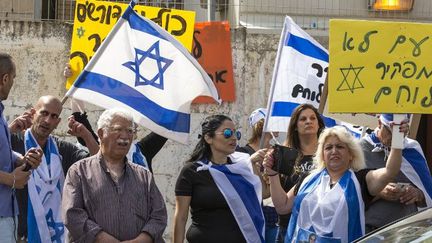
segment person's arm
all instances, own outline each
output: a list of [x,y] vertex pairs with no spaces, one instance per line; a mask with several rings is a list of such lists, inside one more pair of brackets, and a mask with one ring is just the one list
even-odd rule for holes
[[366,181],[369,193],[373,196],[378,195],[395,176],[399,173],[402,160],[402,149],[396,149],[392,148],[390,151],[389,156],[386,163],[386,167],[379,169],[369,171],[366,176]]
[[75,120],[74,116],[70,116],[68,119],[68,126],[69,128],[68,133],[79,138],[83,139],[85,145],[88,149],[91,155],[92,155],[96,154],[99,150],[99,145],[91,132],[81,123]]
[[30,172],[28,171],[23,171],[25,166],[23,165],[24,166],[17,167],[12,173],[8,173],[3,171],[0,171],[0,184],[2,184],[8,186],[12,188],[22,189],[26,185],[28,180],[30,176]]
[[290,213],[293,206],[294,201],[295,197],[294,191],[295,187],[291,188],[288,193],[285,192],[280,182],[279,176],[277,172],[271,169],[273,166],[274,161],[272,153],[274,151],[270,150],[265,156],[263,164],[265,168],[267,175],[269,176],[271,197],[276,210],[278,214],[282,215]]
[[267,151],[267,147],[259,150],[253,154],[251,156],[251,161],[253,169],[254,174],[258,176],[260,179],[262,186],[262,198],[264,199],[270,197],[270,186],[268,182],[268,176],[266,176],[262,173],[261,172],[261,168],[264,157]]
[[141,233],[146,233],[151,236],[152,239],[155,243],[159,239],[161,239],[164,231],[167,225],[167,213],[164,200],[161,194],[154,181],[152,174],[148,171],[148,176],[150,185],[150,189],[149,193],[151,210],[150,211],[149,219],[141,230]]
[[119,243],[120,241],[111,235],[101,230],[101,231],[98,232],[94,241],[94,243]]
[[403,192],[400,198],[400,202],[403,203],[407,205],[411,204],[416,203],[417,207],[425,207],[427,206],[425,197],[423,191],[418,188],[412,185],[410,185],[403,189]]
[[35,111],[33,110],[30,110],[26,111],[21,115],[16,118],[8,125],[11,134],[12,133],[16,133],[21,132],[31,127],[32,123],[32,118]]
[[160,151],[168,139],[164,137],[157,134],[153,132],[152,132],[143,138],[137,143],[141,151],[141,152],[145,157],[150,167],[151,167],[150,163],[155,155]]
[[72,166],[68,172],[65,181],[63,190],[62,207],[62,213],[64,221],[65,226],[76,242],[93,242],[96,240],[96,236],[99,235],[98,238],[106,239],[107,236],[104,234],[98,234],[103,230],[97,223],[90,219],[85,208],[83,194],[81,179],[80,175],[78,175],[78,170],[77,166]]
[[186,224],[188,217],[189,209],[191,200],[191,196],[176,196],[176,205],[174,217],[174,230],[172,243],[183,243],[185,238],[185,232]]
[[0,171],[0,184],[6,185],[10,187],[12,186],[13,182],[13,177],[12,173],[8,173],[3,171]]
[[[368,172],[366,176],[366,181],[367,185],[370,195],[375,196],[379,194],[386,186],[392,180],[396,177],[400,170],[401,165],[402,161],[402,150],[400,149],[391,148],[388,158],[386,162],[386,167],[382,168]],[[402,121],[399,127],[399,131],[397,131],[406,135],[409,131],[409,120],[406,119]],[[393,123],[390,123],[391,130],[393,127]]]
[[122,243],[151,243],[155,242],[149,234],[145,232],[140,233],[135,239],[126,241],[122,241]]
[[15,160],[15,165],[18,166],[22,166],[27,164],[32,168],[30,169],[35,169],[39,166],[42,161],[42,158],[43,152],[40,148],[36,148],[35,147],[31,148],[26,152],[24,156],[20,154],[13,151],[12,150],[13,160]]

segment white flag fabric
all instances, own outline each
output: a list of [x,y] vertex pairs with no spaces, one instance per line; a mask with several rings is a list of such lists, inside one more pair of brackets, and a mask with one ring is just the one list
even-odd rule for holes
[[[46,144],[44,153],[41,164],[37,169],[33,170],[28,183],[29,202],[27,219],[28,229],[28,242],[54,242],[58,243],[65,242],[65,230],[64,223],[61,214],[62,190],[65,178],[62,167],[61,158],[55,141],[52,136],[49,136]],[[40,148],[29,128],[25,132],[25,152],[32,148]]]
[[[312,105],[318,109],[321,100],[321,96],[327,74],[329,56],[328,51],[308,34],[300,27],[288,16],[286,16],[281,36],[272,80],[271,91],[268,102],[269,118],[265,125],[264,131],[283,132],[287,132],[288,127],[293,110],[300,104],[307,103]],[[328,117],[322,116],[326,127],[331,127],[337,125],[341,125],[347,128],[356,138],[360,138],[362,134],[361,127],[346,122],[338,121]]]
[[219,102],[219,97],[215,86],[207,74],[198,63],[178,41],[173,38],[170,34],[153,22],[138,15],[133,9],[134,3],[131,3],[121,18],[116,24],[92,59],[77,79],[66,95],[105,108],[121,107],[129,110],[137,123],[161,135],[182,143],[187,143],[190,126],[190,105],[193,99],[198,96],[207,96],[212,97]]
[[261,243],[265,242],[265,223],[261,205],[262,199],[262,187],[259,178],[254,174],[249,154],[239,152],[235,152],[229,156],[233,164],[217,165],[213,165],[209,160],[197,162],[201,165],[197,168],[197,172],[205,170],[209,170],[212,177],[219,190],[224,197],[243,235],[247,243]]
[[361,192],[361,188],[356,176],[352,170],[347,170],[332,189],[330,186],[330,177],[326,169],[320,171],[316,171],[304,179],[299,189],[293,206],[286,237],[284,242],[308,242],[312,234],[317,242],[329,242],[333,243],[352,242],[365,234],[364,204]]
[[[300,104],[304,103],[308,103],[318,108],[327,72],[329,56],[328,51],[309,35],[298,26],[294,22],[290,17],[286,16],[281,36],[272,80],[271,91],[268,104],[269,115],[269,119],[265,128],[266,131],[271,131],[286,132],[288,127],[292,111]],[[323,117],[327,127],[335,126],[335,120]]]

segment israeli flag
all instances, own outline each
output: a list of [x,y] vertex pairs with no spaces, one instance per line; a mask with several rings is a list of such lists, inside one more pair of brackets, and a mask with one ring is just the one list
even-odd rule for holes
[[428,165],[422,149],[420,145],[416,140],[405,138],[405,146],[402,152],[402,157],[401,172],[405,174],[410,181],[418,188],[423,192],[425,199],[426,207],[432,207],[432,177],[429,171]]
[[[304,103],[308,103],[318,108],[328,68],[328,62],[329,58],[328,51],[297,25],[294,22],[289,16],[286,16],[280,40],[271,86],[271,91],[268,102],[269,118],[265,130],[270,131],[286,132],[288,127],[292,111],[300,104]],[[336,122],[332,119],[324,119],[327,126],[334,126]]]
[[[37,243],[53,242],[58,243],[65,242],[65,229],[61,213],[62,190],[65,178],[63,172],[61,158],[55,140],[49,135],[41,164],[37,169],[33,170],[28,182],[28,190],[29,198],[27,224],[28,226],[28,242]],[[29,128],[25,133],[25,150],[27,151],[32,147],[40,148]]]
[[319,171],[315,171],[304,180],[295,199],[293,206],[286,237],[284,242],[308,242],[309,236],[313,235],[317,242],[333,242],[331,243],[351,242],[363,235],[365,231],[364,208],[364,203],[362,198],[360,185],[353,171],[348,169],[333,188],[330,187],[331,179],[326,169]]
[[261,243],[265,242],[264,238],[265,226],[264,218],[261,205],[262,199],[262,188],[260,180],[253,172],[249,154],[239,152],[235,152],[229,156],[233,164],[217,165],[213,165],[209,160],[197,162],[201,165],[197,168],[197,172],[208,170],[219,190],[225,198],[238,225],[247,243]]
[[149,166],[145,156],[141,153],[141,150],[138,144],[137,145],[137,141],[134,141],[130,148],[128,153],[126,156],[128,160],[134,163],[142,166],[147,169],[149,169]]
[[121,107],[129,110],[137,123],[150,129],[158,134],[182,143],[187,143],[190,126],[190,105],[193,99],[198,96],[210,96],[219,102],[219,97],[215,86],[207,74],[198,63],[178,41],[173,38],[170,34],[151,21],[140,16],[132,10],[135,2],[131,3],[121,18],[115,25],[91,60],[77,79],[66,95],[105,108]]
[[[328,51],[300,27],[288,16],[286,16],[281,36],[275,65],[267,108],[270,112],[269,119],[265,121],[264,130],[276,132],[287,132],[288,127],[293,110],[300,104],[307,103],[312,105],[318,109],[321,100],[321,96],[327,74],[329,57]],[[326,127],[332,127],[336,125],[341,125],[345,127],[357,138],[362,137],[362,128],[353,124],[335,120],[329,117],[322,116]]]

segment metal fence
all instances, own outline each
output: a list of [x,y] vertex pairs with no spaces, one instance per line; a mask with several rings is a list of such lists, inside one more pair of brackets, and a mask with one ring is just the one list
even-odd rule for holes
[[[309,29],[328,29],[328,19],[334,18],[377,19],[425,22],[432,22],[432,0],[416,0],[411,11],[374,11],[371,6],[378,0],[142,0],[137,4],[167,8],[172,8],[195,11],[197,22],[210,20],[229,20],[232,27],[245,26],[249,28],[269,28],[276,29],[281,28],[285,15],[290,15],[301,27]],[[64,21],[73,22],[75,0],[0,0],[0,19],[17,20],[50,21]],[[118,0],[116,2],[128,3],[130,1]]]

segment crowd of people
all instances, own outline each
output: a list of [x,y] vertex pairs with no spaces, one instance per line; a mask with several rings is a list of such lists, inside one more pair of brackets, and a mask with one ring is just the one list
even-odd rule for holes
[[[179,173],[174,191],[176,203],[173,225],[172,242],[299,242],[350,242],[390,222],[432,205],[432,179],[423,153],[417,141],[405,137],[403,149],[391,147],[392,129],[396,126],[405,136],[409,130],[409,116],[397,125],[390,114],[380,114],[376,129],[358,140],[343,126],[326,127],[318,110],[310,104],[302,104],[293,110],[284,143],[278,144],[278,133],[264,132],[264,125],[267,114],[266,109],[260,108],[252,112],[248,120],[251,136],[245,146],[240,147],[238,141],[242,138],[238,127],[230,117],[220,114],[207,116],[202,123],[198,142]],[[101,114],[94,132],[84,112],[76,112],[68,118],[68,133],[78,138],[80,145],[65,141],[51,135],[61,121],[62,103],[58,98],[50,95],[41,96],[31,109],[7,124],[3,114],[4,108],[2,102],[7,99],[17,72],[11,55],[0,53],[0,122],[3,127],[0,132],[0,242],[164,242],[163,234],[167,225],[167,212],[164,199],[155,182],[152,172],[152,159],[163,147],[167,139],[154,133],[139,139],[136,134],[136,126],[129,111],[118,108],[108,109]],[[189,214],[191,223],[187,230]]]

